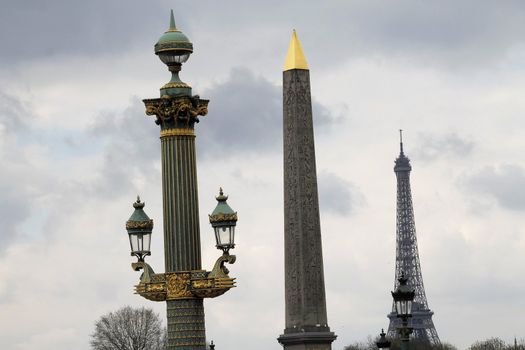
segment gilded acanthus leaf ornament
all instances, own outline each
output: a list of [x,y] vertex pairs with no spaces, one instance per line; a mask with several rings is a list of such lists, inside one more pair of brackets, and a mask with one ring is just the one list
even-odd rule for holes
[[154,115],[157,117],[156,124],[161,125],[162,129],[183,128],[192,128],[195,122],[199,122],[198,116],[205,116],[208,112],[208,100],[201,99],[197,96],[192,97],[184,96],[168,96],[166,95],[157,99],[147,99],[143,100],[146,107],[146,115]]

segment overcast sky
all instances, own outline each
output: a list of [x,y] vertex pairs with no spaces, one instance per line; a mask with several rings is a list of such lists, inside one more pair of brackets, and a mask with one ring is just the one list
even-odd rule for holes
[[296,28],[309,64],[312,83],[317,160],[329,326],[338,335],[333,350],[375,334],[387,327],[394,281],[396,188],[393,162],[398,153],[398,129],[404,129],[405,151],[412,162],[412,188],[420,256],[427,297],[440,339],[464,349],[476,340],[499,336],[507,342],[524,337],[525,310],[525,98],[525,4],[521,1],[317,1],[127,1],[1,0],[0,23],[0,337],[3,350],[87,350],[94,322],[101,315],[125,305],[152,307],[165,319],[165,304],[149,302],[131,292],[140,275],[130,269],[129,245],[124,225],[132,212],[132,201],[140,194],[155,225],[150,263],[158,273],[163,269],[162,214],[159,131],[152,117],[145,116],[141,99],[157,97],[159,88],[170,79],[168,70],[153,53],[153,45],[168,26],[169,9],[174,8],[177,24],[194,43],[194,52],[180,74],[199,96],[210,99],[209,114],[196,126],[203,265],[210,270],[218,254],[206,215],[213,210],[219,185],[230,196],[229,203],[239,214],[236,262],[230,269],[239,286],[225,295],[205,302],[207,335],[221,349],[281,349],[276,339],[284,328],[283,228],[281,72],[292,29]]

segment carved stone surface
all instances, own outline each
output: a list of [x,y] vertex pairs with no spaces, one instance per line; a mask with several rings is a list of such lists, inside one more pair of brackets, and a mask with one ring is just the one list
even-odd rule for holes
[[283,124],[284,146],[284,219],[285,251],[285,289],[286,323],[285,334],[279,337],[279,341],[287,349],[331,349],[330,343],[335,339],[334,333],[330,332],[327,322],[319,211],[312,114],[309,75],[309,70],[294,69],[283,72]]
[[[432,319],[433,312],[429,309],[423,282],[418,249],[410,182],[411,165],[409,160],[404,154],[401,142],[401,151],[399,156],[396,160],[396,164],[394,169],[397,179],[397,215],[396,238],[396,260],[394,290],[398,287],[398,280],[402,273],[408,278],[408,285],[413,288],[415,292],[415,296],[412,308],[411,326],[413,328],[412,338],[431,343],[435,345],[439,345],[440,341]],[[387,316],[390,320],[388,332],[389,337],[394,338],[399,338],[397,328],[401,325],[401,321],[397,316],[395,309],[395,305],[392,305],[392,312]]]

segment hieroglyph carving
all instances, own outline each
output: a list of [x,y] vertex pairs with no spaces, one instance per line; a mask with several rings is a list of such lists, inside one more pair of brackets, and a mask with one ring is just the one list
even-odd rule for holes
[[284,200],[285,222],[286,304],[287,328],[307,324],[326,324],[326,313],[319,214],[312,114],[308,71],[300,70],[285,71],[285,80],[283,94],[284,109],[283,114],[284,122],[283,126],[284,142]]

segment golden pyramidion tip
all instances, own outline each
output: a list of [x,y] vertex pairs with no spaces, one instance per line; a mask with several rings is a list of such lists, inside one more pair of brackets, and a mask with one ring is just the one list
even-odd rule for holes
[[309,70],[307,62],[305,57],[300,43],[297,37],[296,32],[294,28],[292,35],[290,43],[283,70],[285,71],[295,69]]

